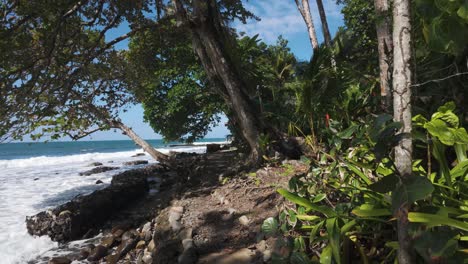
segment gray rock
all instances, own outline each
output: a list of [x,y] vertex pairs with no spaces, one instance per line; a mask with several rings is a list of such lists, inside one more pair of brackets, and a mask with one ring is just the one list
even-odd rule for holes
[[97,184],[102,184],[104,182],[100,180],[98,180],[94,183]]
[[240,224],[246,226],[248,226],[250,222],[250,221],[247,216],[243,215],[244,216],[239,217],[239,219],[238,219]]
[[124,162],[123,165],[130,166],[139,165],[146,164],[150,163],[146,160],[134,160],[136,161],[132,161]]
[[87,171],[79,173],[80,176],[90,176],[90,175],[104,172],[112,170],[119,169],[118,167],[98,166],[100,167],[97,167]]
[[90,254],[87,259],[89,261],[97,261],[106,256],[108,252],[108,250],[105,246],[101,245],[99,245],[95,247]]
[[143,153],[135,153],[137,154],[130,156],[133,157],[137,157],[144,156],[147,154]]
[[55,257],[51,259],[48,262],[48,264],[70,264],[72,261],[69,259],[65,257]]
[[93,162],[89,164],[88,163],[88,167],[97,166],[101,166],[104,164],[100,162]]

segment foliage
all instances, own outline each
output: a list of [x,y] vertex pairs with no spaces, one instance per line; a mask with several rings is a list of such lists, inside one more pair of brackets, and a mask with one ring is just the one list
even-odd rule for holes
[[[422,159],[415,159],[413,166],[414,175],[404,185],[395,170],[391,159],[388,154],[397,138],[409,135],[395,134],[400,125],[391,121],[391,117],[384,115],[378,117],[373,121],[356,123],[339,133],[334,133],[330,142],[330,152],[321,154],[319,159],[313,163],[308,174],[292,178],[289,183],[289,191],[280,188],[278,192],[295,205],[286,207],[278,218],[278,227],[286,237],[296,233],[292,239],[304,245],[304,247],[293,247],[293,254],[289,256],[275,256],[275,258],[292,258],[299,253],[304,259],[304,264],[314,260],[323,263],[340,263],[347,259],[354,259],[366,264],[372,261],[389,262],[395,257],[396,224],[392,215],[397,215],[401,203],[411,204],[409,218],[412,238],[421,263],[436,259],[445,263],[462,263],[465,256],[462,249],[467,247],[464,237],[467,237],[468,225],[466,219],[468,198],[465,194],[468,180],[468,168],[466,158],[468,143],[466,129],[459,127],[459,119],[454,113],[454,103],[449,103],[439,108],[429,122],[419,115],[414,118],[417,128],[416,134],[427,134],[429,140],[425,137],[418,137],[424,145],[418,146],[427,150],[432,150],[433,158],[437,160],[437,165]],[[441,153],[452,153],[456,154],[456,166],[448,156],[441,156]],[[437,144],[446,150],[439,153]],[[315,252],[321,251],[320,258]]]

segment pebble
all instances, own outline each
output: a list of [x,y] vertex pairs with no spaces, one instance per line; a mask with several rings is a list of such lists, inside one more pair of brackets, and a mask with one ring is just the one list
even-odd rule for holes
[[250,222],[250,221],[247,216],[244,215],[240,217],[239,220],[240,224],[246,226],[248,226]]

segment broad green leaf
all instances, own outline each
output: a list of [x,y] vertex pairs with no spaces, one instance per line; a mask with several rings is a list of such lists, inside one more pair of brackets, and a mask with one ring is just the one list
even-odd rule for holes
[[385,216],[389,216],[393,215],[391,213],[388,209],[373,209],[367,210],[359,209],[355,209],[351,212],[354,214],[360,217],[374,217]]
[[331,245],[329,244],[323,249],[321,254],[320,257],[320,263],[323,264],[332,264],[332,260],[333,258],[332,254],[333,254]]
[[322,218],[314,215],[296,215],[297,218],[304,221],[314,221]]
[[451,178],[454,179],[458,178],[459,177],[463,177],[467,175],[468,173],[468,160],[464,160],[466,161],[461,162],[454,167],[450,172]]
[[332,216],[337,214],[330,208],[324,206],[320,206],[312,203],[308,200],[302,197],[300,197],[284,189],[278,189],[277,192],[288,200],[298,205],[303,206],[308,209],[316,211],[321,213],[328,217]]
[[392,209],[394,213],[399,209],[401,205],[406,204],[404,203],[411,204],[415,202],[422,199],[431,194],[434,190],[432,183],[426,178],[417,176],[413,176],[399,184],[396,189],[392,194]]
[[338,133],[337,132],[337,136],[343,139],[350,139],[354,132],[358,130],[359,128],[359,126],[355,125],[351,125],[351,126],[344,130]]
[[326,227],[328,235],[329,243],[332,249],[332,252],[335,262],[339,264],[341,263],[341,259],[340,252],[341,250],[340,243],[341,234],[340,230],[338,226],[338,222],[336,218],[331,218],[326,220]]
[[415,212],[411,212],[408,214],[408,218],[410,222],[420,223],[424,223],[430,226],[438,226],[440,225],[445,226],[449,226],[467,231],[468,231],[468,223],[452,219],[447,217],[434,214],[419,213]]
[[383,177],[378,181],[370,185],[369,188],[370,189],[376,192],[383,193],[387,193],[394,190],[396,186],[399,181],[399,178],[394,174],[393,174]]
[[261,227],[263,233],[264,233],[271,236],[275,235],[278,230],[278,222],[275,217],[270,217],[266,219],[265,219]]
[[449,128],[445,122],[441,120],[437,119],[433,120],[432,120],[424,125],[424,129],[425,127],[431,135],[438,138],[443,144],[451,146],[455,143],[455,139],[453,134],[449,129]]
[[349,163],[346,163],[347,167],[362,179],[368,185],[372,183],[370,179],[359,169],[355,166]]
[[319,232],[319,229],[322,228],[322,227],[325,222],[326,221],[322,221],[320,222],[314,226],[314,227],[311,231],[309,237],[309,242],[312,246],[314,242],[318,232]]
[[468,1],[466,0],[465,0],[463,4],[460,7],[457,12],[457,15],[461,18],[465,20],[467,23],[468,21]]
[[324,193],[320,194],[319,194],[315,196],[312,202],[315,203],[317,203],[321,201],[326,198],[326,194],[322,194]]
[[340,231],[343,236],[346,232],[347,232],[357,224],[357,221],[355,220],[351,220],[353,221],[350,221],[343,226],[341,227]]
[[306,250],[305,242],[302,236],[299,236],[294,239],[294,251],[297,251],[302,252]]

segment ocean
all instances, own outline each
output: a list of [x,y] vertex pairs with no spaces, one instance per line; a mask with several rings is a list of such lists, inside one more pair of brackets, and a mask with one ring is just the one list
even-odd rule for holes
[[[131,156],[144,152],[131,141],[89,141],[34,143],[16,143],[0,144],[0,259],[2,264],[41,263],[41,257],[58,255],[62,252],[67,251],[67,246],[60,246],[46,237],[32,237],[27,232],[25,222],[26,217],[67,202],[77,195],[83,195],[108,186],[113,175],[126,170],[143,166],[123,166],[124,162],[134,160],[148,160],[150,164],[156,162],[148,155],[135,157]],[[201,140],[189,146],[170,146],[178,143],[165,143],[161,140],[149,140],[150,144],[165,154],[170,151],[203,153],[207,149],[201,144],[212,142],[226,142],[221,138]],[[79,176],[79,173],[91,169],[89,165],[94,162],[100,162],[107,166],[115,166],[119,169],[89,176]],[[95,184],[99,179],[103,184]],[[79,243],[72,243],[76,248]]]

